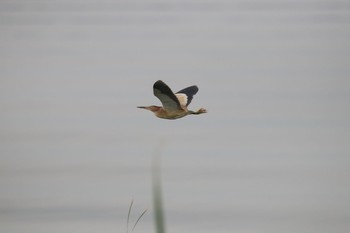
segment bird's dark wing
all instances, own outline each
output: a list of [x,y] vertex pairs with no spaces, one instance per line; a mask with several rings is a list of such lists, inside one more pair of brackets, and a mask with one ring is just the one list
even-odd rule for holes
[[193,98],[193,97],[198,91],[199,90],[197,86],[195,85],[188,87],[184,89],[183,89],[176,93],[176,95],[178,98],[180,102],[180,104],[184,106],[188,106],[191,102]]
[[178,99],[172,91],[163,81],[159,80],[158,81],[154,83],[153,88],[154,95],[161,101],[164,109],[167,110],[176,110],[181,109],[179,100]]

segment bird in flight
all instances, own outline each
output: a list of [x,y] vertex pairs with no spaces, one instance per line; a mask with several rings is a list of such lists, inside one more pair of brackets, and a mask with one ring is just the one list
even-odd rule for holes
[[161,101],[162,107],[153,105],[149,106],[138,106],[138,108],[146,109],[152,111],[157,117],[165,119],[176,119],[181,118],[185,116],[193,114],[198,115],[198,114],[207,113],[206,109],[202,108],[196,111],[192,111],[187,108],[189,104],[190,104],[192,100],[194,95],[198,92],[198,87],[194,85],[181,90],[174,94],[172,90],[171,90],[163,81],[159,80],[153,84],[153,92],[156,97]]

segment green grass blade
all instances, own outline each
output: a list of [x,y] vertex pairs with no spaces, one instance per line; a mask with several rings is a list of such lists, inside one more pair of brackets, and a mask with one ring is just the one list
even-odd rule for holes
[[135,223],[133,227],[131,232],[133,232],[135,228],[139,221],[147,211],[147,210],[148,209],[144,210]]
[[129,233],[129,224],[131,211],[133,204],[134,201],[133,198],[129,207],[127,219],[127,225],[126,230],[127,228],[127,233]]

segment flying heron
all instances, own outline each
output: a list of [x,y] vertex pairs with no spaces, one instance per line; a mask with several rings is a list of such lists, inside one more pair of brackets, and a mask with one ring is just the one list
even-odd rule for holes
[[170,88],[169,88],[163,81],[159,80],[153,84],[153,92],[156,97],[161,101],[163,107],[151,105],[152,106],[138,106],[138,108],[146,109],[152,111],[157,117],[165,119],[176,119],[181,118],[187,115],[195,114],[196,115],[206,113],[206,109],[202,108],[196,111],[187,110],[187,106],[191,103],[194,95],[198,92],[198,87],[194,85],[181,90],[174,94]]

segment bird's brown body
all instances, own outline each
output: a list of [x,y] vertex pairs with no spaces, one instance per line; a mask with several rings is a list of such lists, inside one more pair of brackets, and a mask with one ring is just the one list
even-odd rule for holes
[[181,109],[173,111],[166,111],[163,107],[155,106],[147,106],[149,107],[142,106],[137,107],[149,110],[153,112],[157,117],[165,119],[176,119],[181,118],[187,115],[193,114],[197,114],[206,113],[206,110],[202,108],[197,111],[196,112],[185,109]]
[[198,86],[191,86],[182,90],[175,94],[171,90],[165,83],[159,80],[153,85],[154,95],[159,98],[162,103],[163,107],[157,106],[151,105],[153,106],[139,106],[138,108],[146,109],[152,111],[157,117],[165,119],[176,119],[181,118],[187,115],[195,114],[195,115],[204,113],[208,112],[203,108],[201,108],[197,111],[192,111],[187,109],[187,107],[190,103],[193,97],[198,91]]

